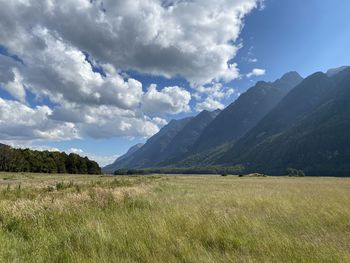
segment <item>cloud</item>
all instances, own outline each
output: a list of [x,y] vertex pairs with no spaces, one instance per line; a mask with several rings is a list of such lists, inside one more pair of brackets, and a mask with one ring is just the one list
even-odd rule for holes
[[[245,62],[252,63],[257,63],[258,61],[259,60],[255,57],[254,50],[254,46],[250,46],[247,53],[246,57],[244,57],[241,59]],[[261,5],[260,6],[261,8]]]
[[16,67],[18,63],[16,62],[11,58],[7,56],[3,55],[0,54],[0,87],[8,92],[15,98],[23,102],[25,101],[26,92],[22,82],[22,77],[20,73]]
[[1,1],[0,16],[0,42],[21,57],[25,55],[30,56],[33,50],[39,51],[51,46],[34,33],[39,28],[46,30],[50,34],[80,50],[84,50],[100,61],[113,64],[115,68],[126,70],[132,69],[145,73],[173,77],[179,75],[187,79],[192,83],[206,83],[218,78],[228,81],[236,77],[235,70],[229,62],[235,56],[239,46],[234,44],[238,37],[242,27],[242,20],[252,9],[258,6],[257,0],[218,0],[214,2],[209,0],[175,1],[167,2],[155,0],[99,0],[91,1],[87,0],[37,1]]
[[248,62],[250,63],[254,63],[258,62],[258,59],[256,58],[248,58]]
[[55,107],[53,110],[46,106],[38,106],[34,108],[17,101],[0,99],[0,139],[11,142],[14,141],[19,142],[28,141],[28,143],[34,140],[51,140],[58,141],[75,139],[79,139],[85,137],[100,138],[123,137],[148,137],[153,135],[159,131],[159,127],[165,125],[166,121],[160,117],[150,118],[145,116],[140,112],[136,112],[129,110],[124,110],[116,107],[104,106],[93,106],[70,104]]
[[8,91],[13,97],[21,101],[21,102],[25,102],[26,100],[26,92],[23,83],[23,79],[17,68],[13,68],[12,70],[13,76],[13,80],[8,82],[4,84],[4,89]]
[[202,102],[196,104],[196,108],[195,108],[197,112],[200,112],[204,110],[210,110],[208,111],[219,109],[223,109],[224,107],[224,105],[218,101],[213,99],[214,98],[209,97]]
[[[213,83],[210,85],[196,87],[196,92],[194,96],[197,101],[195,108],[196,111],[199,112],[203,110],[210,110],[223,109],[224,105],[220,102],[221,100],[230,98],[235,92],[234,88],[230,88],[226,87],[220,83]],[[203,97],[205,97],[204,101]]]
[[60,152],[61,151],[57,148],[49,146],[43,145],[34,145],[33,146],[32,141],[21,141],[11,140],[7,140],[5,141],[1,141],[5,144],[10,146],[14,148],[22,149],[26,149],[28,148],[33,150],[44,151],[56,152]]
[[64,106],[60,106],[55,108],[50,118],[59,121],[70,121],[77,124],[75,125],[79,130],[81,135],[95,138],[127,137],[147,137],[153,135],[159,131],[159,126],[162,126],[159,119],[152,119],[145,116],[142,112],[138,111],[121,109],[117,107],[107,106],[94,106],[74,104],[65,104]]
[[71,148],[65,151],[67,154],[72,153],[74,153],[80,155],[81,157],[85,157],[85,156],[92,160],[96,161],[101,167],[103,167],[109,164],[114,162],[119,156],[120,155],[97,155],[93,153],[85,152],[84,150],[76,148]]
[[165,119],[158,117],[154,117],[153,119],[152,117],[152,122],[157,123],[155,124],[163,126],[166,125],[168,123]]
[[33,109],[17,101],[5,100],[0,98],[0,138],[4,140],[32,140],[37,139],[58,140],[63,140],[79,138],[79,134],[75,124],[68,122],[59,122],[50,120],[49,118],[53,111],[47,106],[38,106]]
[[86,56],[83,52],[60,39],[55,38],[46,29],[40,28],[36,28],[32,33],[36,38],[42,42],[45,47],[28,54],[23,54],[22,57],[26,64],[17,66],[14,70],[17,74],[21,70],[22,75],[20,80],[35,94],[49,97],[51,101],[58,103],[66,102],[70,102],[94,105],[110,105],[122,108],[134,108],[139,104],[142,93],[142,84],[137,80],[130,78],[126,80],[122,77],[112,65],[108,64],[102,65],[106,75],[105,77],[98,73],[93,71],[91,64],[86,60]]
[[[133,78],[126,79],[110,64],[102,64],[105,76],[93,71],[91,64],[87,61],[84,53],[59,39],[54,39],[46,30],[36,29],[36,36],[46,43],[47,48],[42,51],[40,56],[25,56],[26,65],[14,62],[5,57],[7,64],[11,65],[12,69],[2,74],[3,83],[9,81],[1,86],[16,98],[25,104],[25,86],[38,97],[47,97],[57,105],[53,109],[47,108],[50,112],[44,117],[45,121],[49,120],[53,124],[69,123],[83,136],[88,136],[96,138],[126,136],[150,136],[157,132],[163,124],[157,119],[151,120],[140,111],[142,100],[145,96],[145,107],[149,109],[147,97],[150,94],[144,94],[141,83]],[[159,99],[166,99],[167,103],[163,104],[164,108],[158,107],[158,114],[171,113],[178,113],[183,110],[188,111],[190,94],[181,88],[177,87],[169,87],[159,93]],[[34,139],[48,137],[44,130],[36,131],[36,135],[32,133],[27,135],[26,139]],[[22,132],[13,126],[12,133],[16,136]],[[31,108],[25,105],[17,104],[18,107]],[[53,133],[53,138],[61,135]],[[68,140],[72,138],[68,136],[64,139]],[[155,106],[160,105],[160,101]],[[23,76],[18,73],[22,72]]]
[[266,7],[266,0],[260,0],[258,1],[259,5],[259,9],[261,10],[264,10]]
[[[258,0],[177,0],[171,1],[145,0],[61,0],[30,1],[18,0],[8,1],[0,0],[0,43],[8,50],[8,54],[0,53],[0,87],[10,93],[18,101],[0,100],[0,139],[11,140],[35,140],[39,139],[62,140],[87,136],[95,138],[126,136],[152,136],[167,121],[162,118],[166,114],[176,114],[190,111],[191,93],[183,88],[176,86],[157,89],[154,84],[145,92],[141,81],[127,75],[130,69],[145,74],[160,75],[168,78],[182,76],[195,88],[199,88],[196,97],[208,97],[198,107],[208,108],[222,105],[219,101],[233,93],[232,89],[225,88],[218,82],[227,82],[240,76],[237,63],[231,62],[240,46],[236,42],[242,27],[244,17],[254,8],[258,7]],[[29,92],[48,106],[30,106],[26,99]]]
[[142,101],[142,109],[144,112],[153,114],[158,113],[170,113],[174,114],[182,112],[186,112],[190,111],[189,103],[191,99],[191,93],[182,88],[177,86],[171,87],[166,87],[159,91],[157,89],[157,85],[151,85],[143,96]]
[[264,69],[255,68],[251,71],[253,72],[251,72],[246,75],[249,79],[250,78],[254,76],[262,76],[266,74],[266,70]]
[[212,85],[202,86],[200,86],[195,89],[197,93],[196,98],[200,100],[201,96],[200,94],[204,94],[211,98],[218,99],[228,98],[236,91],[232,88],[230,88],[226,87],[220,83],[213,83]]

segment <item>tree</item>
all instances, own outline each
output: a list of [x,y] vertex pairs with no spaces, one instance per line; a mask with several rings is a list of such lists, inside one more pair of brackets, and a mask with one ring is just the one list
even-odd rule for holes
[[101,169],[97,163],[88,159],[87,157],[83,157],[72,153],[68,155],[66,153],[43,151],[36,151],[28,149],[15,149],[8,146],[0,146],[0,171],[15,172],[23,172],[46,173],[70,173],[75,174],[79,173],[84,174],[101,174]]
[[101,169],[97,163],[97,162],[89,160],[87,163],[87,173],[90,174],[101,174]]

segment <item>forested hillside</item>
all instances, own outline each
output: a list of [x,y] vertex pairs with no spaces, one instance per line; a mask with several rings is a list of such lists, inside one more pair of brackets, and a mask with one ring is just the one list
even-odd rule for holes
[[0,171],[13,172],[22,172],[45,173],[59,173],[82,174],[101,174],[101,169],[97,163],[88,159],[87,157],[82,157],[71,152],[68,156],[66,153],[45,151],[38,151],[27,149],[17,149],[4,145],[0,145]]

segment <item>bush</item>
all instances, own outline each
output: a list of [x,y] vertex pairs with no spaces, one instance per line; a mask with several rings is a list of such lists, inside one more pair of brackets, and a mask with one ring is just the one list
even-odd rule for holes
[[299,177],[304,177],[305,175],[304,171],[302,170],[300,170],[292,168],[288,168],[286,171],[288,176]]

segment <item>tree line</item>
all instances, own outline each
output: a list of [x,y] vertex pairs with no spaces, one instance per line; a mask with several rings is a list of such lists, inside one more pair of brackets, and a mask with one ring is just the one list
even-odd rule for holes
[[140,169],[124,168],[116,170],[113,174],[116,175],[136,175],[159,174],[214,174],[240,174],[244,171],[244,167],[240,165],[234,166],[222,166],[217,165],[213,166],[193,167],[168,167],[148,168]]
[[81,174],[101,174],[101,169],[95,161],[90,160],[86,157],[82,157],[73,153],[67,154],[62,152],[39,151],[27,149],[16,149],[8,146],[0,145],[0,171],[13,172],[21,172],[44,173],[58,173]]

